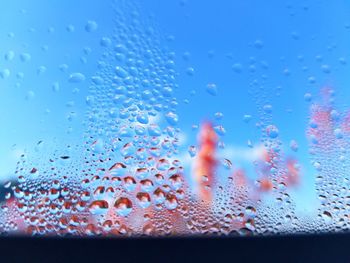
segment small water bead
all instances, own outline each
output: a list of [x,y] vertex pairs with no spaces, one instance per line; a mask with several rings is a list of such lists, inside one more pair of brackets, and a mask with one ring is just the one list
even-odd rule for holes
[[20,60],[23,62],[29,62],[27,61],[31,60],[31,55],[28,53],[21,53],[20,56]]
[[132,203],[129,198],[124,197],[120,197],[122,198],[117,199],[114,205],[114,207],[116,210],[117,214],[123,217],[125,217],[129,215],[132,211]]
[[252,206],[247,206],[245,210],[245,213],[248,218],[254,218],[256,216],[257,212],[256,208]]
[[125,177],[123,181],[124,181],[124,183],[123,187],[124,187],[126,191],[131,192],[135,190],[137,186],[137,182],[136,181],[133,177],[129,176],[128,176],[126,177]]
[[27,100],[31,100],[35,98],[35,92],[31,90],[27,92],[25,98]]
[[98,26],[98,25],[95,21],[91,20],[90,20],[86,23],[85,28],[85,30],[90,33],[91,32],[95,32],[97,30]]
[[211,83],[210,82],[207,86],[206,90],[207,92],[208,93],[213,96],[216,96],[218,93],[218,89],[216,85],[217,84]]
[[310,84],[314,84],[316,82],[316,78],[314,76],[310,76],[308,79],[308,81]]
[[170,185],[173,190],[179,190],[182,186],[183,183],[182,180],[181,176],[177,174],[175,174],[169,177],[169,179]]
[[254,146],[251,140],[247,140],[247,145],[249,148],[253,148]]
[[59,70],[62,72],[67,72],[67,71],[69,67],[67,64],[63,64],[59,65]]
[[146,148],[139,148],[136,153],[136,155],[137,159],[141,161],[145,161],[147,158],[148,156],[148,152],[147,154]]
[[265,113],[272,113],[272,109],[273,109],[272,105],[268,104],[267,104],[265,105],[264,105],[263,109]]
[[50,190],[48,194],[48,196],[50,200],[54,200],[58,198],[60,195],[60,191],[54,188],[50,189]]
[[331,70],[330,66],[325,64],[326,65],[322,65],[321,68],[323,72],[327,74],[331,72]]
[[330,114],[330,115],[332,119],[332,120],[337,121],[338,121],[340,117],[340,113],[336,110],[332,110]]
[[333,217],[331,213],[327,211],[324,211],[321,216],[322,216],[323,220],[324,219],[326,223],[331,223],[333,221]]
[[9,77],[10,75],[10,70],[8,69],[4,69],[0,71],[0,78],[5,79]]
[[45,66],[40,66],[39,68],[38,66],[37,73],[39,75],[41,75],[45,73],[47,69]]
[[169,124],[173,126],[176,126],[179,120],[178,115],[173,112],[168,112],[165,116],[166,119]]
[[147,113],[145,112],[139,112],[137,116],[137,121],[142,124],[148,124],[149,122],[149,118]]
[[221,160],[221,164],[228,170],[231,170],[233,165],[231,161],[228,159],[224,158]]
[[159,159],[157,163],[157,169],[160,171],[165,171],[169,169],[170,167],[170,162],[166,159],[162,158],[164,159]]
[[201,177],[201,181],[204,183],[209,182],[209,177],[206,175],[202,175]]
[[126,78],[128,76],[128,72],[123,68],[119,66],[116,66],[115,69],[115,73],[116,73],[118,77],[122,78]]
[[253,232],[254,230],[255,232],[255,221],[253,219],[249,219],[244,223],[246,224],[244,224],[246,228]]
[[105,200],[96,200],[91,203],[89,207],[89,211],[94,215],[99,215],[106,214],[108,212],[109,206],[108,202]]
[[54,92],[58,92],[60,90],[60,86],[58,82],[54,82],[51,87]]
[[172,88],[168,86],[164,86],[161,90],[162,95],[167,98],[169,98],[173,96],[173,90]]
[[259,39],[254,42],[254,47],[258,49],[262,49],[264,45],[264,42],[261,40]]
[[127,166],[125,164],[121,163],[116,163],[109,168],[109,173],[114,176],[124,176],[127,172],[127,168],[126,170]]
[[132,142],[125,144],[120,151],[122,155],[122,156],[126,157],[131,156],[136,152],[136,149]]
[[188,149],[188,151],[190,155],[191,158],[192,156],[192,158],[196,156],[197,152],[197,150],[196,146],[190,146]]
[[128,126],[125,125],[121,127],[120,128],[118,132],[118,136],[122,138],[124,137],[129,138],[134,136],[134,134],[135,130]]
[[23,79],[24,77],[24,73],[22,72],[18,72],[16,75],[17,79]]
[[177,195],[167,194],[165,202],[165,207],[169,210],[173,210],[177,208],[178,206],[178,200],[176,196]]
[[80,60],[82,64],[87,64],[88,61],[86,57],[82,56],[81,55]]
[[172,60],[168,60],[165,65],[165,67],[169,69],[173,69],[175,66],[175,62]]
[[164,203],[164,202],[166,198],[165,192],[159,188],[158,188],[154,191],[153,196],[153,200],[155,204],[160,204]]
[[232,66],[232,70],[236,73],[240,73],[243,71],[243,67],[242,64],[238,63],[236,63]]
[[321,163],[316,161],[316,162],[313,163],[314,168],[318,171],[321,171],[322,169]]
[[310,102],[312,99],[312,94],[310,93],[305,93],[304,98],[304,99],[306,102]]
[[224,113],[218,112],[216,114],[215,112],[215,117],[218,121],[219,120],[223,119],[224,115],[222,114]]
[[151,198],[149,194],[144,192],[140,192],[138,193],[137,193],[136,197],[138,201],[138,205],[142,208],[148,208],[151,204]]
[[93,50],[89,47],[85,47],[84,46],[83,51],[85,55],[89,55],[92,51]]
[[154,185],[152,181],[148,179],[144,179],[146,180],[141,180],[140,182],[142,191],[148,192],[148,193],[154,190]]
[[291,140],[290,145],[290,149],[295,152],[297,152],[299,148],[298,144],[295,140]]
[[195,71],[193,67],[188,67],[186,70],[187,75],[192,76],[193,76]]
[[11,198],[11,196],[12,196],[10,192],[7,192],[5,195],[5,199],[7,200]]
[[84,81],[86,80],[84,79],[86,79],[84,74],[77,72],[76,73],[72,73],[69,77],[69,79],[68,79],[70,83],[80,83]]
[[336,128],[334,131],[334,134],[337,139],[342,139],[343,137],[343,133],[341,129],[340,128]]
[[249,123],[251,121],[252,117],[251,115],[247,114],[246,113],[243,117],[243,121],[246,123]]
[[8,61],[12,61],[14,59],[15,55],[14,51],[11,50],[7,52],[6,53],[4,56],[5,60]]
[[100,45],[103,47],[109,47],[112,43],[111,39],[107,37],[103,37],[100,41]]
[[71,33],[75,31],[75,27],[74,26],[70,24],[71,25],[67,25],[66,28],[67,32],[70,32]]
[[152,124],[148,125],[148,134],[151,136],[157,136],[155,137],[161,136],[162,133],[160,127],[156,124]]
[[255,65],[251,65],[249,66],[249,70],[251,73],[255,73],[256,71],[256,66]]
[[148,176],[149,178],[150,172],[148,168],[137,168],[135,174],[136,178],[140,180],[143,180],[147,178]]
[[49,47],[47,45],[43,45],[41,48],[42,51],[45,52],[49,50]]
[[93,76],[92,75],[91,80],[94,84],[99,85],[103,84],[103,79],[99,76]]
[[339,63],[343,65],[346,65],[347,63],[347,62],[346,58],[342,57],[340,58],[339,59]]
[[207,54],[209,56],[207,57],[211,59],[214,58],[215,54],[215,51],[213,50],[209,50]]
[[93,151],[93,152],[97,153],[101,153],[103,152],[105,148],[105,144],[103,139],[97,139],[91,146],[91,147]]
[[271,138],[272,139],[274,139],[278,137],[279,133],[279,131],[277,127],[273,125],[269,125],[268,127],[267,125],[266,132],[267,136]]
[[191,56],[191,53],[187,51],[183,53],[182,57],[185,61],[189,61]]
[[104,231],[109,232],[111,229],[112,231],[113,223],[111,220],[107,220],[103,222],[102,227]]
[[11,181],[8,181],[4,183],[4,188],[10,188],[10,187],[12,183]]
[[106,190],[104,186],[100,186],[96,187],[96,188],[93,193],[94,197],[94,198],[99,199],[103,198],[105,193],[105,189]]
[[219,126],[215,126],[214,129],[216,133],[220,136],[224,136],[226,134],[226,130],[225,129],[222,125],[217,125]]

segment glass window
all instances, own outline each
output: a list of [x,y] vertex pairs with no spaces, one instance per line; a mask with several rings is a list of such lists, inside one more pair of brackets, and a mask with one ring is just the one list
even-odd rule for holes
[[270,1],[248,0],[240,1],[158,0],[62,1],[29,1],[13,0],[0,7],[0,178],[1,186],[0,233],[51,236],[118,236],[259,235],[334,232],[349,230],[350,202],[349,182],[350,154],[350,80],[348,72],[350,37],[349,3],[345,1]]

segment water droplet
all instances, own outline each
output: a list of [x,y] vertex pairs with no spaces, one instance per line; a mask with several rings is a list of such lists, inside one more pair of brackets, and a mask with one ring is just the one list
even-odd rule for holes
[[108,211],[109,206],[107,201],[103,200],[97,200],[92,202],[89,207],[89,211],[94,215],[97,215],[106,214]]
[[122,197],[118,199],[117,199],[114,205],[114,209],[115,208],[118,215],[125,217],[129,215],[132,211],[132,203],[128,198]]
[[28,53],[24,53],[20,54],[20,60],[23,62],[27,62],[31,59],[31,55]]
[[228,170],[232,169],[232,162],[228,159],[225,158],[221,160],[222,165]]
[[218,89],[216,85],[217,84],[209,83],[207,86],[206,90],[210,95],[215,96],[218,94]]
[[165,207],[169,210],[173,210],[177,208],[178,206],[178,201],[176,196],[171,194],[168,194],[166,197],[165,203]]
[[90,21],[89,20],[85,26],[85,30],[88,32],[93,32],[97,30],[98,26],[98,25],[95,21],[91,20]]
[[8,69],[4,69],[0,71],[0,77],[3,79],[5,79],[9,77],[10,75],[10,70]]
[[16,54],[12,51],[8,51],[5,55],[4,57],[6,59],[4,60],[11,61],[14,59],[15,55]]
[[274,139],[278,137],[279,133],[279,131],[276,126],[272,125],[268,125],[270,126],[267,126],[266,130],[267,136],[271,138],[272,139]]
[[197,150],[195,146],[190,146],[188,150],[189,153],[191,157],[195,157],[197,153]]
[[79,83],[85,81],[85,77],[82,73],[76,72],[78,73],[72,73],[69,77],[69,82],[74,83]]
[[148,208],[150,206],[151,202],[151,198],[149,194],[147,193],[146,193],[141,192],[137,193],[136,197],[138,201],[138,205],[142,208]]
[[293,139],[290,143],[290,149],[295,152],[297,152],[299,148],[298,143],[294,140]]

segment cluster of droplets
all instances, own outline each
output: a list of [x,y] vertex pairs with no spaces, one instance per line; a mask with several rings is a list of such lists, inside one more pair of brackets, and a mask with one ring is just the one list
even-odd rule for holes
[[322,101],[311,104],[311,115],[309,121],[308,135],[310,147],[311,162],[316,171],[316,189],[321,205],[319,209],[318,220],[325,223],[329,227],[338,231],[342,231],[349,228],[348,220],[349,216],[349,192],[348,190],[349,180],[347,172],[349,165],[348,158],[349,154],[348,150],[350,141],[348,125],[349,113],[340,111],[334,107],[334,91],[327,87],[323,92],[323,96]]
[[[135,6],[127,0],[115,2],[115,31],[113,35],[101,38],[100,45],[104,52],[98,64],[98,72],[90,80],[89,94],[86,99],[88,107],[85,124],[86,128],[85,144],[69,151],[69,155],[58,153],[50,154],[50,147],[40,150],[37,157],[23,155],[16,170],[18,181],[6,192],[6,199],[14,198],[14,210],[11,205],[6,205],[3,210],[6,221],[11,222],[10,218],[17,218],[18,222],[13,226],[2,226],[3,232],[11,232],[9,228],[17,229],[16,224],[21,225],[20,231],[25,231],[31,234],[85,235],[108,234],[134,234],[151,233],[154,223],[158,232],[162,234],[162,228],[150,219],[154,217],[165,218],[168,213],[175,212],[180,207],[185,195],[185,186],[183,178],[183,167],[175,157],[179,142],[178,115],[176,114],[177,102],[175,95],[176,91],[174,53],[161,48],[159,33],[151,26],[147,27]],[[80,72],[72,72],[68,78],[68,82],[76,85],[84,82],[90,77]],[[98,24],[93,20],[86,22],[85,31],[91,33],[98,29]],[[53,91],[58,92],[61,86],[56,81],[52,86]],[[28,62],[32,56],[25,53],[20,59]],[[62,72],[67,72],[68,64],[63,64],[59,67]],[[76,29],[70,24],[66,30],[71,33]],[[92,50],[86,47],[83,52],[88,55]],[[8,60],[13,59],[13,53],[8,53]],[[47,68],[41,67],[38,72],[43,73]],[[40,141],[37,146],[41,148],[44,143]],[[8,76],[7,71],[2,74]]]
[[[21,160],[17,163],[16,175],[19,177],[17,183],[10,186],[14,199],[10,199],[11,208],[15,209],[17,229],[32,235],[54,235],[77,234],[83,233],[89,222],[89,217],[86,213],[87,207],[87,202],[90,197],[90,193],[81,188],[77,179],[79,172],[77,168],[76,162],[82,158],[79,154],[80,146],[68,146],[69,152],[73,155],[61,155],[58,153],[51,154],[51,158],[46,155],[51,149],[49,146],[43,146],[40,150],[41,158],[28,158],[26,154],[21,155]],[[39,142],[40,146],[44,142]]]
[[[160,47],[160,37],[153,27],[146,27],[136,7],[126,1],[118,1],[116,12],[114,35],[110,38],[104,38],[100,43],[105,47],[105,51],[99,63],[99,71],[91,78],[90,93],[86,100],[89,106],[86,123],[87,127],[86,138],[86,158],[89,162],[89,168],[85,173],[81,183],[91,194],[89,205],[90,212],[96,216],[98,222],[109,220],[116,220],[123,221],[134,233],[153,232],[155,220],[151,224],[147,218],[153,218],[164,210],[168,213],[177,210],[185,194],[184,190],[183,169],[179,160],[175,158],[178,148],[179,140],[178,117],[176,113],[177,103],[175,96],[177,85],[175,81],[175,54]],[[158,226],[156,231],[163,229]]]
[[[274,199],[273,203],[269,205],[264,200],[258,199],[255,203],[256,208],[259,212],[255,218],[250,220],[255,223],[253,229],[247,228],[253,230],[257,233],[264,234],[269,233],[286,232],[292,228],[286,224],[285,219],[294,214],[292,201],[287,191],[288,172],[286,168],[286,158],[282,146],[282,142],[279,135],[279,129],[273,122],[273,108],[268,100],[264,89],[260,89],[256,97],[256,103],[258,107],[259,117],[259,122],[256,123],[256,127],[261,131],[261,143],[263,146],[264,157],[253,162],[257,172],[257,178],[255,182],[256,192],[263,191],[268,191]],[[246,118],[250,119],[250,115],[246,115]],[[276,210],[276,207],[281,208]]]

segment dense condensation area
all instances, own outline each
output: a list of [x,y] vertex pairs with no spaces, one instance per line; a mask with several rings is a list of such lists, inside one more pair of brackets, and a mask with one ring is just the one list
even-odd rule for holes
[[349,153],[350,139],[350,83],[348,62],[350,53],[350,4],[343,1],[229,1],[171,0],[47,1],[41,0],[27,1],[15,0],[0,9],[0,231],[1,235],[76,236],[183,236],[200,235],[240,236],[305,233],[340,232],[350,229]]

